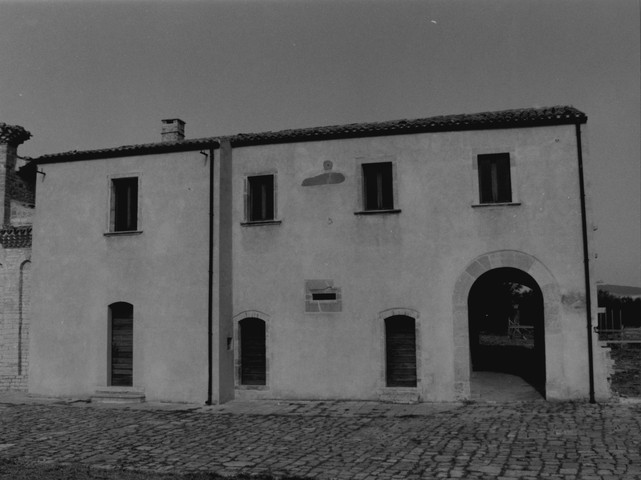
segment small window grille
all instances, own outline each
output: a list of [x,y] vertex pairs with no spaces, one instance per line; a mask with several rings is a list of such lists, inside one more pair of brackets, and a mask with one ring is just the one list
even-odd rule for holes
[[333,280],[305,280],[305,313],[337,313],[342,311],[342,295],[341,288],[335,286]]
[[337,294],[335,293],[312,293],[312,300],[317,301],[336,301],[337,299]]

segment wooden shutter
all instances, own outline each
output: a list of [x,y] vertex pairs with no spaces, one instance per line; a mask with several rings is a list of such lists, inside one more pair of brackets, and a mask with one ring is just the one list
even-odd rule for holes
[[404,316],[395,316],[386,319],[386,379],[388,387],[416,387],[417,383],[416,370],[416,339],[414,319]]
[[265,325],[264,321],[254,318],[248,318],[240,321],[241,365],[241,384],[246,385],[266,385],[266,364]]
[[116,386],[131,386],[133,383],[133,307],[129,304],[123,302],[111,306],[112,319],[111,320],[111,385]]
[[496,161],[497,167],[497,173],[498,193],[497,202],[502,203],[511,202],[512,200],[511,186],[510,163],[509,154],[497,155]]

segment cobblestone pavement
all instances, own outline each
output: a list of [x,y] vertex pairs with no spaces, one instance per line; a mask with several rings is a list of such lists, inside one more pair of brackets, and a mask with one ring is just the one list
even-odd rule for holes
[[394,405],[371,402],[237,402],[215,407],[156,405],[133,407],[96,405],[77,402],[20,400],[0,396],[0,459],[18,459],[22,462],[80,463],[103,468],[129,468],[159,472],[190,472],[205,471],[228,475],[240,473],[284,475],[330,479],[502,478],[507,479],[547,478],[564,479],[596,479],[641,478],[641,404],[604,404],[535,402],[502,404],[483,403]]

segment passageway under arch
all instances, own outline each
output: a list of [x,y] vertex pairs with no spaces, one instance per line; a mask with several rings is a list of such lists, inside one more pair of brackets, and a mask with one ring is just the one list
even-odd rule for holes
[[[546,375],[545,358],[544,311],[543,295],[540,287],[530,275],[519,269],[510,267],[500,267],[488,271],[479,276],[471,287],[468,298],[468,317],[470,352],[470,372],[496,372],[520,377],[544,396]],[[484,377],[473,373],[471,379]]]

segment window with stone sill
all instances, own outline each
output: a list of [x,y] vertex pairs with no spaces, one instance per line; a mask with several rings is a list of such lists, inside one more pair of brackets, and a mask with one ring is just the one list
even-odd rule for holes
[[362,164],[363,174],[363,196],[364,204],[363,206],[365,211],[378,210],[390,210],[394,208],[393,187],[392,162],[383,162],[379,163]]
[[139,183],[138,177],[120,177],[111,179],[110,217],[109,228],[109,233],[116,233],[137,232],[139,229],[138,207]]
[[479,202],[481,205],[492,204],[508,204],[513,202],[511,173],[510,162],[510,153],[497,153],[495,154],[482,154],[477,156],[478,168]]
[[245,221],[242,225],[251,225],[276,224],[280,223],[276,218],[277,213],[276,174],[259,174],[245,177]]
[[394,162],[381,162],[365,163],[361,164],[361,177],[362,181],[361,198],[361,204],[362,210],[354,213],[358,215],[400,213],[400,211],[397,207],[397,193],[395,190],[395,169]]

